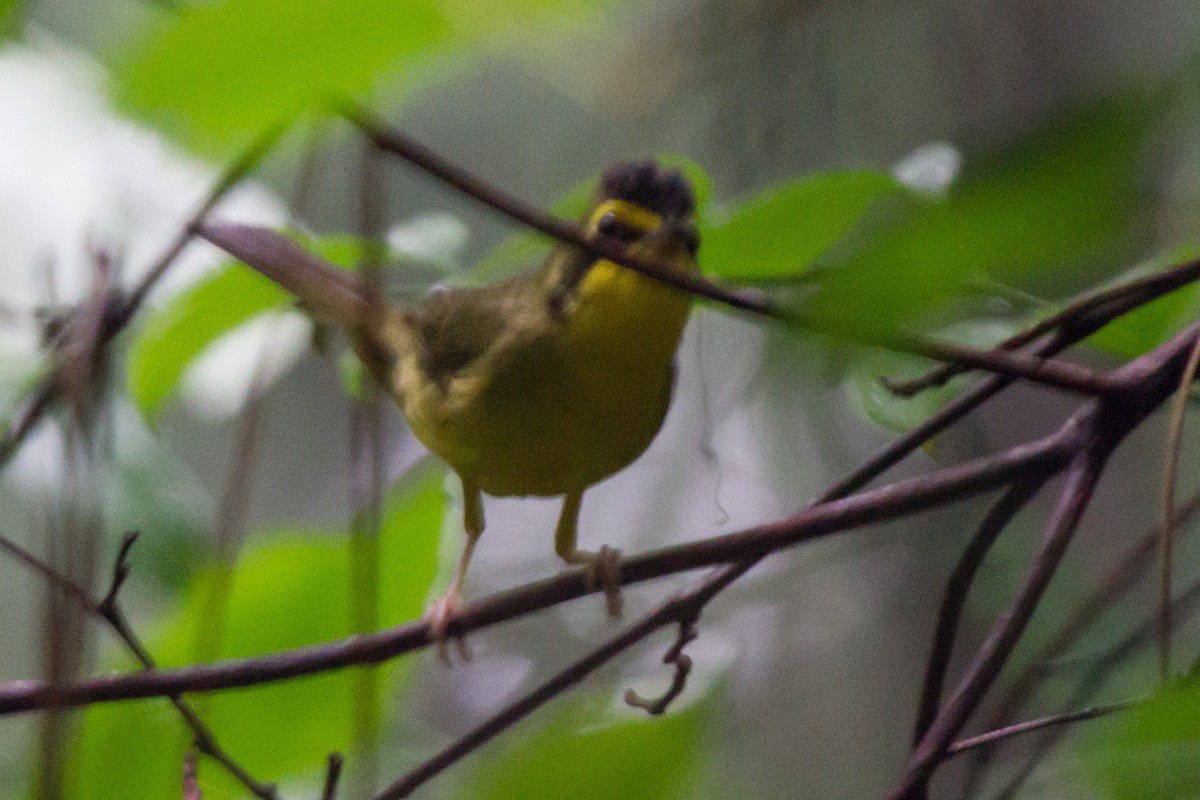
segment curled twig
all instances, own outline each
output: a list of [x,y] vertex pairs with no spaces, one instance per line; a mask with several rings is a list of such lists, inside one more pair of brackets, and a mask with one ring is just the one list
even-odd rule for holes
[[680,621],[678,628],[679,632],[676,641],[663,657],[663,664],[673,664],[675,668],[672,684],[665,693],[658,698],[651,700],[643,698],[632,689],[627,689],[623,699],[629,706],[642,709],[652,715],[661,715],[668,707],[683,691],[693,665],[691,658],[683,652],[686,646],[698,636],[695,625],[695,618]]

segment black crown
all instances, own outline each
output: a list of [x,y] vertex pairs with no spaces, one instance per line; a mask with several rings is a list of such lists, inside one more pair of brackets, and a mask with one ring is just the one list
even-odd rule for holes
[[600,195],[605,198],[624,200],[641,206],[666,217],[684,217],[693,213],[695,204],[692,189],[687,179],[676,169],[663,169],[651,161],[619,162],[606,168],[601,178]]

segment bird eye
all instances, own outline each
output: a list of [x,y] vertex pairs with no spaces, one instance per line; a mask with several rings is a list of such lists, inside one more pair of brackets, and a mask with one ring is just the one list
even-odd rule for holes
[[602,216],[597,225],[597,229],[600,234],[608,236],[616,234],[616,228],[620,225],[615,213],[609,212]]
[[620,241],[632,242],[644,235],[643,231],[622,221],[615,212],[608,212],[601,217],[597,223],[597,232],[603,236],[614,238]]

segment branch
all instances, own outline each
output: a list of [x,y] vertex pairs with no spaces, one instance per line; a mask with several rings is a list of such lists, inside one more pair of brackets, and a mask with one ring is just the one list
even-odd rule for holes
[[[812,508],[786,519],[735,533],[652,551],[624,560],[620,579],[626,585],[707,566],[766,555],[776,550],[887,519],[894,519],[997,488],[1035,470],[1051,470],[1066,463],[1074,449],[1079,422],[1073,419],[1055,434],[1032,443],[1016,446],[1001,454],[896,483]],[[50,686],[33,680],[0,684],[0,716],[33,710],[248,686],[355,665],[373,664],[428,646],[436,641],[426,621],[406,623],[384,631],[258,657],[133,675],[100,677],[69,686]],[[577,569],[472,603],[450,626],[450,635],[458,636],[592,593],[585,570]]]
[[328,758],[326,773],[322,794],[321,796],[322,800],[336,800],[337,789],[344,763],[343,757],[338,753],[331,753]]
[[[592,651],[489,719],[442,751],[384,789],[372,800],[397,800],[408,796],[420,786],[468,754],[530,714],[550,700],[566,691],[609,660],[625,651],[659,629],[674,623],[684,626],[691,625],[703,604],[695,599],[696,592],[669,600],[624,632]],[[705,586],[712,584],[710,579],[703,582]]]

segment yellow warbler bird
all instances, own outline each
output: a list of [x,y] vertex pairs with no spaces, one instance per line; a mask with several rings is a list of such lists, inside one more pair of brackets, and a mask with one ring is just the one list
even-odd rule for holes
[[[632,463],[648,446],[660,428],[668,408],[674,381],[674,356],[692,304],[687,294],[565,244],[558,244],[541,267],[485,287],[442,289],[411,310],[387,306],[361,278],[326,264],[289,241],[262,229],[225,224],[203,226],[200,234],[292,292],[315,316],[344,325],[359,356],[404,411],[414,435],[455,470],[463,484],[466,543],[450,587],[428,612],[435,634],[444,640],[447,625],[462,608],[461,588],[472,553],[484,527],[481,494],[565,496],[555,535],[556,553],[569,564],[588,566],[592,582],[605,586],[611,613],[619,613],[618,552],[607,547],[594,552],[577,549],[577,522],[584,490]],[[626,244],[629,255],[669,263],[682,272],[694,271],[698,243],[691,186],[678,171],[662,169],[650,162],[615,163],[604,171],[593,205],[582,221],[588,236]]]

